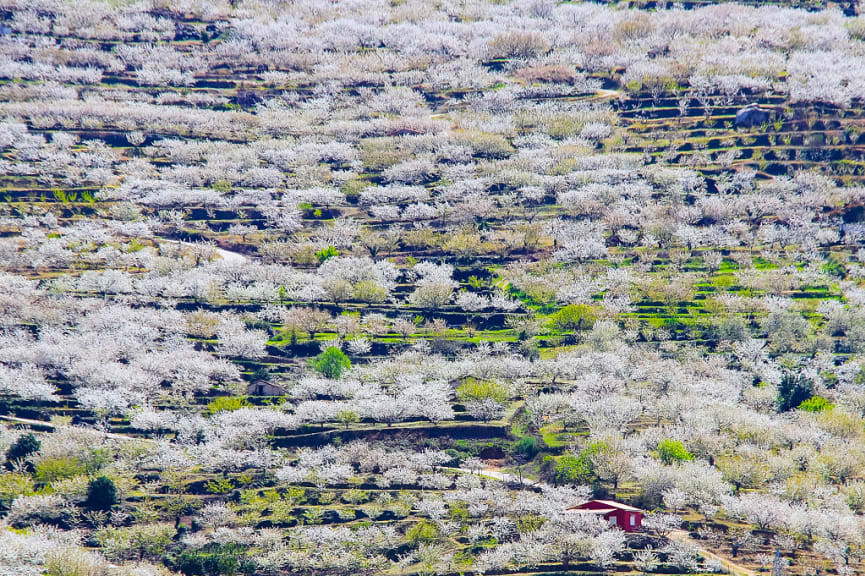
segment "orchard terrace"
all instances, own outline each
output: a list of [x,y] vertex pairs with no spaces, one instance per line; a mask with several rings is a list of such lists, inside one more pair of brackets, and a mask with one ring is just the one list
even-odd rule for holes
[[[865,558],[865,20],[851,3],[776,1],[611,4],[546,0],[298,0],[291,2],[232,0],[0,0],[0,556],[0,572],[26,576],[573,574],[769,573],[777,549],[783,574],[862,574]],[[596,498],[644,509],[640,530],[626,534],[598,516],[565,512]],[[736,127],[736,113],[754,103],[767,113],[760,125]]]

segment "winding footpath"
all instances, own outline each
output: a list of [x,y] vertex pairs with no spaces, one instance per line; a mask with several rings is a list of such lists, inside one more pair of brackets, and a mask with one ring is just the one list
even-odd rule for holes
[[[48,428],[54,430],[57,426],[47,421],[28,419],[4,415],[0,415],[0,420],[10,422],[14,424],[22,424],[30,426],[39,426]],[[119,440],[152,443],[155,445],[156,441],[148,438],[131,436],[109,432],[100,432],[107,438]]]
[[[216,246],[213,247],[215,251],[226,263],[233,264],[244,264],[249,261],[248,257],[242,254],[224,249]],[[163,238],[157,238],[158,241],[167,243],[176,244],[188,247],[193,247],[194,243]]]
[[502,472],[497,468],[491,466],[479,471],[471,470],[467,468],[447,467],[441,467],[441,469],[456,472],[471,474],[481,477],[490,478],[508,483],[519,484],[527,488],[539,488],[543,490],[551,489],[553,486],[540,481],[534,481],[527,478],[520,478],[519,476]]

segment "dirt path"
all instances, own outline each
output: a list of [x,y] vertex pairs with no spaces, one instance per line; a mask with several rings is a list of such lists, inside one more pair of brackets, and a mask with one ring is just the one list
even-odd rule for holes
[[220,256],[226,263],[235,264],[242,264],[246,263],[249,259],[248,257],[236,252],[234,252],[217,247],[216,251]]
[[[234,264],[243,264],[249,261],[248,257],[240,253],[234,252],[215,246],[214,249],[219,256],[227,263]],[[168,239],[162,238],[158,238],[158,241],[191,247],[193,244],[189,242]]]
[[676,541],[691,544],[697,546],[700,555],[706,558],[718,561],[727,570],[734,576],[757,576],[756,572],[740,565],[732,560],[727,559],[704,548],[697,542],[690,538],[689,534],[684,530],[675,530],[669,534],[669,538]]
[[477,472],[465,468],[443,467],[444,469],[452,471],[474,474],[482,477],[496,479],[504,482],[520,484],[526,487],[532,488],[537,487],[545,490],[553,487],[545,483],[525,478],[520,479],[520,476],[502,472],[497,468],[493,467],[489,467]]
[[601,89],[596,92],[595,97],[602,99],[610,99],[619,97],[620,93],[619,91],[605,89]]
[[[49,428],[53,430],[57,427],[50,422],[38,420],[20,418],[11,416],[0,415],[0,420],[15,423],[40,426]],[[156,443],[155,440],[139,437],[125,435],[116,433],[106,432],[102,432],[105,437],[118,440],[152,443]]]
[[480,475],[497,479],[505,482],[521,484],[527,487],[537,487],[543,489],[549,489],[553,487],[541,481],[536,481],[526,478],[520,478],[518,475],[502,472],[497,468],[493,467],[488,467],[481,471]]

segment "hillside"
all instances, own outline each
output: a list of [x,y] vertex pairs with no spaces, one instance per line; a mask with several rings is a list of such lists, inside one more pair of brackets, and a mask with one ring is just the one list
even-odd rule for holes
[[[865,572],[865,23],[855,2],[556,2],[552,0],[137,0],[0,0],[0,572],[26,576],[425,575],[767,574],[848,576]],[[626,533],[601,514],[567,511],[594,498],[640,508],[641,529]]]

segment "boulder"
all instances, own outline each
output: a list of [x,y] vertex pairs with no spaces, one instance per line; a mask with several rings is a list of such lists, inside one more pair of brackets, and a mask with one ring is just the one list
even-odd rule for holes
[[748,128],[761,125],[769,121],[770,117],[770,113],[756,105],[750,105],[736,112],[735,121],[736,127],[741,127]]

